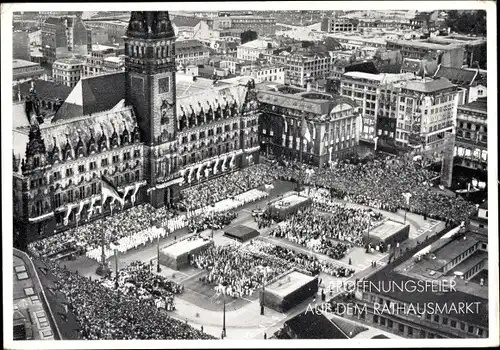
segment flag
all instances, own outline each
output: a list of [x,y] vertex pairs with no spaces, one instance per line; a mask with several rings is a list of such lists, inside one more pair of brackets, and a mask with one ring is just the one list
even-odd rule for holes
[[286,120],[286,117],[283,113],[282,118],[283,116],[284,126],[284,133],[287,133],[288,129],[288,124]]
[[101,177],[102,184],[101,188],[102,192],[103,200],[102,202],[104,203],[108,197],[112,197],[114,203],[114,200],[118,200],[121,204],[123,206],[124,204],[123,193],[119,192],[117,188],[103,175]]
[[378,138],[379,137],[375,137],[373,138],[374,142],[374,150],[377,150]]
[[411,195],[412,197],[411,193],[407,192],[408,193],[404,193],[403,196],[406,200],[406,204],[409,205],[409,202]]
[[94,210],[98,209],[96,208],[94,208],[95,202],[97,201],[98,197],[93,197],[95,198],[92,198],[89,209],[89,216],[92,216],[94,214]]
[[64,220],[63,222],[65,226],[67,226],[69,222],[69,217],[73,208],[74,208],[74,205],[70,203],[69,205],[68,203],[66,214],[64,218]]
[[83,208],[85,204],[84,201],[81,201],[79,204],[79,208],[76,214],[75,218],[77,222],[80,220],[80,215]]
[[301,133],[301,137],[302,137],[309,142],[311,142],[311,135],[304,115],[302,118]]

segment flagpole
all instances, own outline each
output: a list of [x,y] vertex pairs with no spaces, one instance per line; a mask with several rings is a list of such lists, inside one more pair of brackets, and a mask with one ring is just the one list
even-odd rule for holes
[[118,251],[115,247],[114,251],[115,265],[115,287],[117,290],[118,286]]
[[[103,276],[103,277],[107,275],[109,271],[109,269],[106,265],[105,244],[105,230],[104,228],[101,232],[101,264],[97,267],[96,272],[97,275]],[[104,206],[103,197],[101,193],[101,207],[103,208]]]

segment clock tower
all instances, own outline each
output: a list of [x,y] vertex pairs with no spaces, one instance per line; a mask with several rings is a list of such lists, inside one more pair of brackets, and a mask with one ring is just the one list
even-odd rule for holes
[[144,152],[144,177],[148,183],[148,199],[156,207],[171,203],[179,192],[174,190],[172,183],[177,172],[176,105],[175,82],[175,36],[168,12],[164,11],[132,11],[125,39],[126,102],[134,107],[142,139],[145,143]]

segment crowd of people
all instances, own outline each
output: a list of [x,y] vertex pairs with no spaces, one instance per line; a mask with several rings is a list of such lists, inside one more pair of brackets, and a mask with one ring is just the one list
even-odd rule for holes
[[[111,246],[120,247],[121,239],[124,245],[133,236],[133,242],[129,242],[131,246],[143,244],[152,238],[156,238],[162,232],[158,230],[151,230],[150,228],[156,226],[160,226],[163,221],[171,216],[165,207],[157,209],[147,203],[138,205],[124,211],[117,212],[112,215],[97,219],[93,221],[32,243],[28,247],[31,252],[36,256],[51,257],[61,251],[72,250],[77,254],[84,254],[89,251],[100,250],[102,239],[102,235],[104,232],[106,242]],[[173,221],[172,224],[167,226],[167,233],[174,230],[179,222]]]
[[[142,340],[151,339],[213,339],[215,338],[185,323],[177,320],[167,315],[164,310],[158,308],[153,298],[140,298],[134,293],[125,293],[120,289],[109,288],[99,280],[93,280],[72,272],[62,269],[53,261],[46,261],[48,269],[55,277],[55,289],[63,293],[67,300],[69,308],[75,316],[80,328],[79,333],[82,340],[125,340],[138,339]],[[143,286],[156,283],[160,286],[161,282],[150,282],[143,283]]]
[[[367,161],[355,162],[351,160],[338,161],[330,167],[324,168],[315,168],[312,174],[306,175],[306,166],[294,161],[287,161],[281,160],[270,167],[268,176],[296,182],[300,181],[306,185],[328,189],[336,197],[352,202],[390,211],[395,211],[403,209],[443,221],[451,220],[455,225],[465,220],[476,211],[476,206],[460,197],[445,196],[433,190],[432,182],[439,174],[423,167],[419,164],[408,159],[392,157],[378,157]],[[410,193],[409,202],[404,198],[404,193]]]
[[[303,246],[316,252],[326,255],[331,258],[339,260],[343,258],[351,247],[355,245],[362,245],[362,238],[359,238],[357,230],[363,227],[361,222],[366,221],[356,221],[355,216],[350,216],[346,215],[342,218],[352,221],[343,222],[334,216],[320,213],[312,207],[308,207],[295,213],[290,214],[271,231],[270,235],[279,238],[285,238],[294,243]],[[339,210],[340,215],[344,215],[345,211]],[[351,229],[352,226],[356,227],[356,230]],[[346,211],[350,208],[342,208]]]
[[294,266],[306,271],[313,275],[318,275],[321,271],[335,277],[349,277],[353,275],[355,271],[332,263],[324,260],[320,260],[314,256],[298,252],[285,247],[279,246],[257,239],[250,242],[245,248],[252,253],[256,253],[260,252],[288,262],[292,267]]
[[228,198],[232,198],[250,190],[269,184],[273,180],[268,175],[269,167],[262,164],[259,164],[228,174],[223,175],[214,179],[204,182],[188,188],[181,191],[181,208],[185,210],[194,210],[209,206]]
[[201,269],[206,270],[207,274],[200,278],[202,282],[213,286],[216,292],[238,298],[251,295],[260,287],[264,281],[268,281],[282,274],[290,269],[289,265],[286,261],[262,254],[254,254],[243,249],[241,245],[231,244],[220,246],[212,246],[206,250],[198,254],[190,256],[190,264],[195,267]]
[[215,230],[219,230],[228,225],[237,217],[238,213],[232,210],[227,212],[210,212],[199,216],[193,217],[189,220],[187,228],[189,232],[200,232],[209,229]]
[[109,277],[109,280],[102,282],[110,288],[114,288],[116,283],[119,291],[125,294],[133,296],[139,299],[152,299],[158,307],[170,311],[175,311],[174,296],[183,292],[184,287],[162,276],[151,272],[155,267],[152,263],[148,264],[139,261],[131,263],[128,267],[119,271],[116,279]]

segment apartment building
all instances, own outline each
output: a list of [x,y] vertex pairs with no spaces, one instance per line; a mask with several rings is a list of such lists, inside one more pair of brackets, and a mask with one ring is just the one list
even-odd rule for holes
[[269,54],[263,57],[273,64],[285,67],[285,84],[288,84],[303,87],[307,86],[307,83],[320,79],[326,79],[330,74],[334,60],[334,55],[327,53],[320,54],[306,51],[299,51],[292,53],[285,51],[278,54]]
[[452,44],[448,43],[439,43],[431,42],[428,40],[387,40],[387,49],[389,50],[400,51],[403,58],[408,58],[423,59],[431,54],[437,58],[437,64],[450,67],[461,68],[466,60],[466,53],[463,45],[456,43]]
[[398,110],[396,136],[396,144],[413,150],[427,156],[436,156],[442,152],[448,135],[454,132],[455,125],[457,118],[458,96],[458,87],[447,79],[443,78],[436,79],[426,78],[425,79],[406,81],[401,84],[398,96]]
[[487,146],[487,98],[481,98],[473,102],[457,107],[457,124],[455,144],[455,164],[474,169],[487,170],[488,153]]
[[360,135],[360,139],[369,142],[374,142],[377,135],[381,140],[384,139],[389,143],[395,139],[396,133],[397,101],[398,88],[397,83],[414,78],[413,74],[374,74],[355,71],[351,71],[343,74],[340,83],[340,94],[353,99],[359,107],[362,119]]
[[332,18],[324,18],[321,23],[321,31],[330,33],[345,32],[353,32],[358,31],[359,20],[358,19],[338,17]]
[[284,84],[285,80],[285,68],[273,65],[246,65],[241,68],[240,74],[245,76],[249,76],[253,77],[256,83],[260,83],[266,81],[273,82],[279,84]]
[[72,88],[77,85],[83,74],[84,61],[79,59],[71,58],[69,59],[61,59],[54,62],[52,68],[52,74],[54,79],[56,83],[60,83]]
[[209,55],[209,50],[203,43],[198,40],[191,39],[193,40],[187,40],[177,41],[175,47],[176,63],[185,65],[190,64],[204,64],[208,63]]
[[17,30],[13,32],[13,59],[19,59],[27,61],[31,61],[30,54],[30,43],[28,31],[21,30]]
[[24,82],[33,80],[39,78],[44,75],[44,71],[41,67],[39,63],[18,59],[13,59],[13,86]]
[[84,23],[80,17],[76,16],[55,17],[51,16],[46,19],[41,25],[42,54],[45,62],[52,63],[61,58],[67,58],[73,55],[85,55],[91,51],[92,39],[91,31],[87,29]]
[[255,61],[267,54],[272,54],[274,49],[273,47],[273,43],[269,41],[261,39],[255,39],[257,40],[250,41],[237,47],[237,58],[246,60]]

